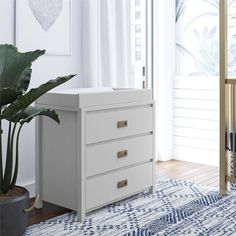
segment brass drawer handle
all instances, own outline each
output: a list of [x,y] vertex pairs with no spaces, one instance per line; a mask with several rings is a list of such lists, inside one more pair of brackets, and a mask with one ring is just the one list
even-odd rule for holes
[[117,153],[117,158],[123,158],[128,156],[128,150],[123,150],[125,151],[121,151]]
[[124,121],[118,121],[117,124],[117,128],[123,128],[128,126],[128,121],[126,120],[122,120]]
[[128,186],[128,180],[127,179],[125,180],[119,181],[117,184],[117,188],[122,188]]

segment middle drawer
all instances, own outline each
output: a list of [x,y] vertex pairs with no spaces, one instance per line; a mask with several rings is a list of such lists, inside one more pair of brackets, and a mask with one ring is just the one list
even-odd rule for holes
[[92,176],[116,169],[120,168],[134,164],[143,162],[152,159],[152,140],[153,136],[151,134],[149,135],[132,138],[101,144],[90,146],[86,148],[86,177]]

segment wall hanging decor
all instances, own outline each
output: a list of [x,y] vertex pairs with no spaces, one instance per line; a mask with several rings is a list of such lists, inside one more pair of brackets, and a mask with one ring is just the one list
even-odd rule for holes
[[42,48],[46,49],[48,55],[71,55],[71,16],[72,12],[71,7],[71,0],[17,0],[16,3],[16,45],[20,51],[26,51],[31,50],[35,48]]

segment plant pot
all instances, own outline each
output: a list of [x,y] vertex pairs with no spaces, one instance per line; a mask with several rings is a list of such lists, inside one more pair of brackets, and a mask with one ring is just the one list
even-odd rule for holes
[[29,193],[25,188],[19,187],[15,187],[11,192],[6,195],[0,195],[0,235],[3,236],[22,236],[24,233],[27,227],[28,223],[28,213],[24,211],[26,210],[24,209],[28,208],[29,202]]

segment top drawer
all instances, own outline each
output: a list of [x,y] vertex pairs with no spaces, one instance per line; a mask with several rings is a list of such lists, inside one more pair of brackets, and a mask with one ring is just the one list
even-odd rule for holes
[[138,108],[117,110],[87,113],[86,118],[86,144],[90,144],[103,141],[139,134],[150,132],[153,130],[153,115],[152,113],[153,109],[150,105],[149,107],[144,107]]

